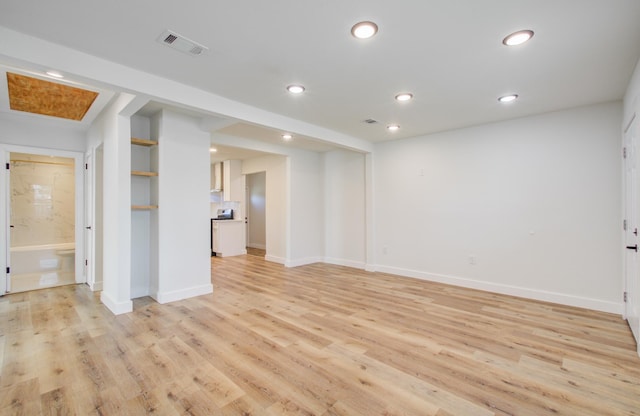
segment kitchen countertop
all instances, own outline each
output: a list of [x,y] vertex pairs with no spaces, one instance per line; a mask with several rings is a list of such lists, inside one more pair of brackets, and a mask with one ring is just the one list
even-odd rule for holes
[[241,222],[244,220],[238,219],[223,219],[211,218],[212,221],[221,222]]

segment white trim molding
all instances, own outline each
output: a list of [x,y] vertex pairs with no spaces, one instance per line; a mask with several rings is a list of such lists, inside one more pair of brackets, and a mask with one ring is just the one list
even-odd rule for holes
[[336,258],[326,257],[324,260],[325,263],[342,266],[350,267],[362,270],[366,270],[366,266],[365,262],[349,260],[345,259],[340,259]]
[[213,293],[213,284],[205,284],[207,285],[198,286],[179,290],[171,292],[164,292],[153,294],[152,293],[151,297],[161,304],[177,301],[189,298],[208,294]]
[[107,292],[102,291],[100,295],[100,300],[114,315],[118,315],[126,313],[132,312],[133,308],[133,303],[131,300],[123,302],[117,302],[111,298]]
[[294,260],[286,260],[284,264],[286,268],[287,267],[295,267],[307,265],[315,263],[323,262],[323,258],[321,257],[309,257],[307,258],[300,259]]
[[386,273],[462,287],[529,299],[588,309],[617,314],[622,314],[623,310],[623,304],[595,299],[559,293],[494,283],[484,282],[466,278],[438,274],[387,266],[377,265],[376,268],[378,272]]

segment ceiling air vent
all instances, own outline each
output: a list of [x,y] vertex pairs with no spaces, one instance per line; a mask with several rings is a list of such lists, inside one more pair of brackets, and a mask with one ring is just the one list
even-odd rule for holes
[[168,44],[172,44],[178,37],[172,34],[169,34],[164,40],[164,42]]
[[199,56],[209,49],[205,46],[189,39],[170,30],[165,30],[157,39],[158,42],[184,53],[194,56]]
[[371,119],[368,119],[364,120],[364,123],[370,124],[374,124],[379,123],[375,120],[370,118]]

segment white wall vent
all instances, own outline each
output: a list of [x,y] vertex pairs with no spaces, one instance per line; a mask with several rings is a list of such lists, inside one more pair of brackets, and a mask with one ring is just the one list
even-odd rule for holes
[[187,54],[194,56],[199,56],[209,49],[205,46],[189,39],[170,30],[165,30],[156,40],[160,43]]

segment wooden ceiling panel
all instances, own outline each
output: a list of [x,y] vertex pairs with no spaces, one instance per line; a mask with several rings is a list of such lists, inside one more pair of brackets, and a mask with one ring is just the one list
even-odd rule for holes
[[9,95],[9,105],[12,110],[20,111],[68,119],[77,121],[81,121],[99,94],[96,92],[30,77],[7,72],[7,79]]

